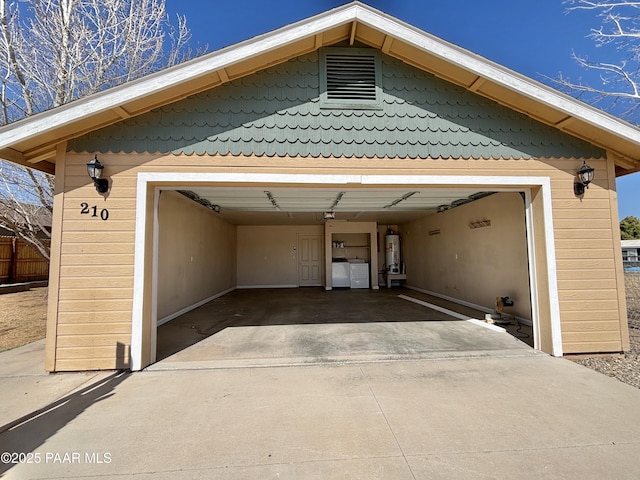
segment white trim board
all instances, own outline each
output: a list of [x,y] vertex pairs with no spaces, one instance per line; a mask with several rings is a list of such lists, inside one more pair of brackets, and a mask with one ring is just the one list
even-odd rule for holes
[[[156,278],[145,279],[145,266],[148,254],[152,254],[151,261],[157,261],[157,252],[146,252],[147,197],[149,188],[155,183],[164,184],[156,190],[183,188],[185,184],[222,186],[226,183],[267,184],[312,184],[343,185],[348,189],[348,184],[371,185],[383,185],[390,188],[407,185],[416,186],[471,186],[481,188],[486,187],[494,191],[504,191],[525,192],[528,238],[529,267],[532,289],[532,319],[536,344],[534,348],[539,349],[538,340],[540,333],[537,304],[538,295],[548,295],[551,315],[552,356],[562,356],[562,346],[559,299],[557,283],[555,249],[551,195],[551,182],[549,177],[539,176],[522,177],[518,176],[390,175],[348,175],[302,174],[229,173],[141,172],[137,174],[133,309],[132,318],[131,370],[140,370],[145,363],[142,358],[144,336],[143,327],[143,312],[145,284],[150,281],[152,289],[157,289]],[[548,284],[548,292],[538,292],[535,281],[536,271],[532,232],[533,228],[530,190],[533,186],[542,190],[544,220],[544,241],[547,254],[546,265]],[[154,197],[154,212],[158,205],[156,193]],[[151,319],[151,325],[155,328],[157,317]],[[152,299],[157,298],[157,292],[152,292]],[[153,268],[153,275],[157,275],[157,268]],[[151,359],[155,358],[155,352],[151,352]],[[157,314],[152,307],[152,316]],[[151,340],[154,335],[148,331]]]
[[218,293],[213,295],[198,302],[192,305],[185,307],[178,311],[157,320],[157,326],[160,326],[180,316],[181,316],[206,304],[235,290],[236,288],[234,287]]
[[495,331],[505,333],[506,329],[488,323],[447,309],[406,295],[401,294],[397,297],[445,314],[463,321],[466,321],[485,328]]
[[[134,269],[133,290],[132,323],[130,354],[130,364],[133,371],[140,370],[142,366],[143,326],[145,272],[145,263],[146,253],[145,249],[146,237],[147,182],[145,179],[138,176],[136,184],[136,216],[134,250]],[[152,302],[156,297],[152,296]]]
[[399,298],[427,307],[431,309],[447,315],[457,319],[466,321],[472,318],[466,315],[461,314],[437,305],[405,295],[399,293],[398,298]]
[[292,285],[287,284],[283,285],[239,285],[235,288],[239,289],[268,289],[270,288],[283,289],[298,288],[298,285]]
[[[428,290],[409,285],[404,285],[405,288],[423,293],[429,295],[437,297],[457,304],[475,309],[485,313],[494,313],[493,309],[469,302]],[[519,323],[529,326],[533,325],[532,321],[523,317],[513,316]]]

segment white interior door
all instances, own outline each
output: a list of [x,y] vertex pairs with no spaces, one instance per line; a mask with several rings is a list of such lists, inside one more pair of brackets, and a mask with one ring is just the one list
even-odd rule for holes
[[323,286],[323,263],[322,259],[323,245],[323,235],[298,235],[298,286]]

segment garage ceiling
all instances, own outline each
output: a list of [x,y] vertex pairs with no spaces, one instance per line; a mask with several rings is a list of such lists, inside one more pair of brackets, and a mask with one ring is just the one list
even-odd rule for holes
[[200,203],[218,212],[225,221],[239,225],[256,225],[319,224],[324,222],[324,212],[334,212],[336,220],[374,221],[383,224],[402,224],[420,217],[433,214],[442,209],[486,196],[486,192],[471,188],[405,188],[401,189],[333,188],[249,187],[193,187],[180,190]]

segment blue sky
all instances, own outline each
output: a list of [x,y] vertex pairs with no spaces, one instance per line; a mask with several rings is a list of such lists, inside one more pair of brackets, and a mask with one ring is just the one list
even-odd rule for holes
[[[599,26],[599,19],[591,12],[573,12],[567,15],[562,0],[538,0],[534,1],[502,0],[471,1],[465,0],[366,0],[363,2],[430,33],[534,79],[548,83],[544,77],[557,77],[560,72],[574,80],[581,78],[591,81],[595,76],[579,68],[571,58],[572,51],[611,61],[611,51],[595,47],[592,41],[586,37],[591,29]],[[165,0],[170,14],[178,13],[186,15],[194,44],[207,45],[210,52],[347,3],[347,0],[238,0],[227,2],[204,0]],[[632,214],[640,219],[640,173],[620,177],[617,181],[620,219]]]

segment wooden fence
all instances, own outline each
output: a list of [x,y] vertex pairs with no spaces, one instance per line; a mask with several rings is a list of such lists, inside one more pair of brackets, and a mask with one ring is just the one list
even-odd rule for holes
[[0,237],[0,284],[11,283],[18,283],[44,280],[48,280],[49,262],[40,255],[40,253],[25,242],[14,237]]

